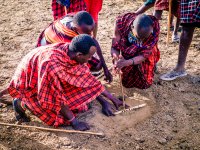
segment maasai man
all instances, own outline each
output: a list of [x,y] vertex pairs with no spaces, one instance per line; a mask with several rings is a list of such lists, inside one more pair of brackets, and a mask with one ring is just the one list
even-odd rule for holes
[[[88,12],[84,11],[81,11],[74,15],[68,15],[51,23],[41,34],[38,40],[37,46],[40,46],[54,43],[65,42],[71,42],[72,39],[76,36],[83,33],[86,34],[90,35],[94,28],[94,22],[91,16]],[[95,43],[96,43],[98,48],[97,51],[97,56],[95,52],[95,54],[89,62],[88,65],[93,74],[97,73],[97,75],[102,68],[103,68],[105,76],[105,80],[109,81],[110,83],[112,80],[112,76],[107,67],[103,57],[102,52],[99,45],[97,41],[95,39]]]
[[[172,42],[177,42],[179,41],[178,28],[179,30],[180,20],[180,9],[179,4],[180,6],[180,0],[172,0],[172,13],[174,17],[175,15],[176,19],[176,20],[173,33],[172,36]],[[164,10],[168,11],[169,9],[169,0],[156,0],[154,7],[154,16],[158,19],[160,20],[162,15],[162,13]],[[172,23],[173,18],[172,16],[171,21]]]
[[89,68],[85,64],[92,56],[96,50],[96,44],[90,36],[83,34],[75,37],[69,45],[66,43],[60,43],[43,46],[33,50],[26,55],[18,66],[8,88],[0,93],[0,98],[4,95],[8,93],[14,98],[13,105],[16,112],[16,118],[21,121],[29,121],[29,120],[25,113],[26,108],[41,120],[48,125],[57,127],[61,125],[70,124],[75,130],[85,130],[89,129],[88,123],[80,122],[75,118],[74,113],[83,108],[88,103],[96,98],[102,106],[102,111],[105,115],[109,116],[113,115],[111,109],[110,105],[104,98],[99,96],[101,94],[111,100],[117,108],[123,103],[107,92],[99,81],[90,73]]
[[163,80],[169,81],[173,80],[177,78],[186,76],[187,74],[185,70],[185,64],[188,51],[189,48],[192,40],[194,31],[196,27],[199,28],[200,28],[200,1],[198,0],[181,0],[181,18],[182,31],[180,39],[179,50],[178,61],[176,66],[175,69],[174,69],[166,74],[162,75],[160,78]]
[[93,36],[95,39],[97,35],[98,21],[98,17],[100,10],[101,12],[103,0],[52,0],[52,8],[54,20],[61,18],[67,14],[72,13],[76,13],[80,11],[86,11],[91,14],[95,22],[95,26],[93,32]]
[[[134,12],[138,15],[144,13],[151,8],[155,6],[154,5],[156,1],[157,0],[146,0],[141,7],[140,7]],[[178,27],[177,25],[174,29],[173,21],[174,17],[173,14],[170,21],[170,30],[175,32],[174,33],[172,36],[173,42],[176,42],[178,39],[176,37],[177,37]],[[174,38],[176,38],[175,41]]]
[[[111,55],[115,61],[119,59],[117,63],[115,64],[116,70],[122,70],[122,83],[126,88],[130,88],[134,87],[142,89],[148,88],[152,85],[154,76],[154,70],[157,62],[158,62],[160,54],[157,45],[160,29],[158,20],[153,16],[148,16],[144,14],[138,15],[138,16],[134,13],[128,13],[118,17],[116,22],[115,31],[115,35],[112,42]],[[122,58],[119,57],[121,51]]]

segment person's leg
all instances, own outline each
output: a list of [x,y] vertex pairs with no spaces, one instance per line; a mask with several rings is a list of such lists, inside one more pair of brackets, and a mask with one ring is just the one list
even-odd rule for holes
[[193,34],[195,27],[185,26],[183,26],[181,36],[180,35],[179,51],[177,64],[174,70],[161,76],[160,79],[167,81],[170,81],[176,79],[176,78],[185,76],[188,74],[185,71],[185,64],[188,51],[189,48],[193,37]]
[[89,12],[93,18],[95,22],[95,27],[93,31],[93,37],[96,38],[97,37],[98,25],[98,17],[100,10],[101,12],[103,1],[101,0],[92,0],[90,6],[90,11]]
[[174,30],[172,36],[172,42],[176,42],[179,41],[180,37],[179,39],[178,31],[180,23],[180,18],[176,18],[176,20]]
[[170,19],[170,28],[173,28],[174,26],[173,22],[174,16],[173,14]]
[[189,48],[192,41],[193,35],[193,34],[195,27],[185,27],[183,26],[181,35],[180,39],[179,50],[178,60],[176,68],[173,70],[178,71],[184,71],[185,69],[185,64],[188,51]]

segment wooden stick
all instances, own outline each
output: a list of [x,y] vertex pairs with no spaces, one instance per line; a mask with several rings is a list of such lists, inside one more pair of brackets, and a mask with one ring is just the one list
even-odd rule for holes
[[123,103],[123,108],[125,111],[125,98],[124,89],[122,84],[122,80],[121,73],[119,73],[119,77],[121,90]]
[[34,126],[20,125],[12,124],[4,123],[0,122],[0,125],[7,126],[17,127],[31,129],[36,129],[46,131],[59,132],[72,133],[85,134],[96,135],[100,136],[104,135],[103,133],[99,133],[91,132],[81,131],[71,130],[57,129],[47,128]]
[[[119,76],[120,84],[122,96],[123,98],[122,97],[123,103],[123,108],[125,111],[125,98],[124,89],[122,83],[121,71],[120,69]],[[122,55],[121,52],[120,50],[120,55]]]
[[170,30],[170,22],[171,18],[172,6],[172,0],[169,0],[169,8],[168,19],[168,23],[167,27],[168,25],[167,32],[167,46],[169,46],[169,42]]
[[128,108],[128,109],[121,110],[114,113],[116,115],[118,115],[125,112],[137,109],[141,108],[147,105],[146,104],[145,102],[144,104],[142,104]]

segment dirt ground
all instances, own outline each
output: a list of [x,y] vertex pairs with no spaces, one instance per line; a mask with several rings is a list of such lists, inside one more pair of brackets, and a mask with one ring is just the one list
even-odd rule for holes
[[[186,68],[188,72],[189,76],[170,82],[164,82],[158,79],[160,75],[173,68],[177,60],[178,48],[178,43],[170,44],[168,48],[165,43],[166,37],[166,22],[167,14],[165,11],[161,25],[161,31],[159,44],[159,48],[161,52],[161,59],[158,64],[159,73],[155,77],[155,81],[151,88],[144,90],[132,89],[126,90],[127,95],[132,99],[129,104],[136,104],[147,103],[147,106],[136,111],[119,116],[109,118],[102,115],[100,106],[95,101],[92,108],[86,113],[80,115],[80,120],[87,121],[91,126],[91,131],[96,132],[102,132],[106,135],[102,137],[87,135],[59,133],[55,133],[0,126],[0,150],[5,150],[9,149],[16,150],[41,150],[46,149],[50,150],[59,149],[64,150],[68,149],[107,150],[149,150],[166,149],[200,150],[200,110],[197,109],[200,107],[200,64],[200,34],[200,30],[196,30],[194,36],[192,44],[189,51]],[[0,90],[7,86],[15,70],[17,65],[23,56],[33,49],[40,33],[52,20],[51,11],[51,2],[46,0],[41,1],[27,0],[12,0],[10,1],[0,0],[0,71]],[[115,19],[119,14],[136,10],[143,2],[141,1],[129,1],[125,4],[123,0],[105,0],[99,19],[99,26],[98,37],[108,66],[111,66],[110,53],[111,40],[113,33]],[[5,105],[0,108],[0,122],[15,123],[13,108]],[[117,76],[111,85],[104,85],[116,96],[120,94],[120,89]],[[45,127],[38,119],[31,115],[33,121],[27,125],[35,125]],[[8,96],[7,100],[12,100]],[[147,12],[151,14],[152,10]],[[69,126],[67,129],[71,129]]]

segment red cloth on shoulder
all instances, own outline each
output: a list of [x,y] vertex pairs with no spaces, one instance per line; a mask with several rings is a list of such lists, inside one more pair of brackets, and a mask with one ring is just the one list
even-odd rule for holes
[[112,47],[117,50],[121,51],[124,58],[127,59],[133,58],[133,57],[141,55],[145,57],[146,59],[145,61],[138,65],[133,65],[122,68],[122,73],[123,71],[122,78],[122,82],[125,87],[129,88],[136,87],[141,89],[145,89],[151,86],[153,82],[155,65],[158,61],[160,57],[160,53],[158,47],[157,49],[157,44],[159,37],[160,29],[158,20],[153,16],[148,15],[150,16],[153,21],[153,31],[152,35],[148,36],[150,37],[144,41],[142,47],[138,47],[137,45],[131,44],[128,45],[128,35],[131,29],[131,26],[136,17],[136,13],[128,13],[121,16],[117,17],[116,26],[119,32],[121,37],[120,41],[113,43]]
[[98,80],[90,73],[89,68],[85,64],[83,65],[78,64],[76,61],[69,59],[71,58],[67,55],[68,49],[68,44],[59,43],[47,46],[43,46],[33,50],[26,55],[19,64],[11,81],[8,90],[10,94],[13,98],[21,98],[31,112],[35,115],[41,120],[48,125],[59,126],[67,123],[67,120],[60,114],[60,110],[63,105],[67,105],[72,111],[78,109],[80,109],[93,100],[103,92],[104,88]]

